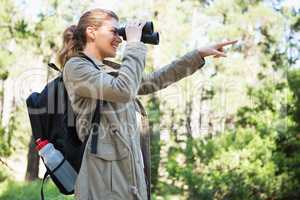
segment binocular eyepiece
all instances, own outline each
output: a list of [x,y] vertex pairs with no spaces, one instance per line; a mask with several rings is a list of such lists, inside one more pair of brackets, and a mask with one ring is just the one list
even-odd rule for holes
[[[146,23],[143,28],[142,31],[141,41],[145,43],[156,45],[159,44],[159,34],[158,32],[154,32],[153,25],[154,24],[150,21],[151,22],[146,22]],[[119,35],[122,36],[123,40],[126,40],[126,36],[125,27],[122,27],[117,29]]]

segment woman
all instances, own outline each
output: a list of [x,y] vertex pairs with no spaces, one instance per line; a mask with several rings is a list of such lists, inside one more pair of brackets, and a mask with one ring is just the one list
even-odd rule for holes
[[[161,89],[187,76],[192,74],[204,65],[204,57],[212,55],[216,57],[224,57],[223,46],[235,43],[237,41],[232,41],[194,50],[168,65],[150,74],[143,74],[146,55],[146,46],[140,41],[143,27],[145,22],[129,22],[125,28],[127,41],[121,65],[103,60],[108,57],[115,57],[118,46],[122,41],[117,33],[118,21],[117,15],[111,11],[100,9],[94,9],[82,14],[77,26],[73,25],[65,30],[63,41],[64,45],[59,55],[60,64],[64,66],[63,73],[64,82],[74,110],[76,114],[76,127],[79,138],[83,141],[88,138],[81,167],[75,187],[75,197],[79,200],[137,199],[142,200],[150,199],[150,175],[149,136],[145,131],[145,113],[140,103],[135,97],[139,94],[149,94]],[[103,101],[100,114],[101,118],[100,123],[96,124],[100,127],[96,137],[88,137],[91,127],[92,118],[98,100]],[[87,55],[98,67],[98,69],[89,61],[80,55]],[[141,116],[143,124],[137,123]],[[92,151],[91,143],[97,148]],[[136,115],[136,110],[143,115]]]

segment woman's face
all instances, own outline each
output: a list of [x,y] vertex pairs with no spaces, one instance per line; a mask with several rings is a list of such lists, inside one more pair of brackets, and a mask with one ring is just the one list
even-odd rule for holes
[[94,40],[96,48],[103,59],[109,57],[114,57],[116,56],[116,52],[119,45],[122,41],[118,34],[117,30],[118,26],[118,22],[117,20],[113,18],[109,18],[103,22],[102,26],[98,27],[95,32],[95,40]]

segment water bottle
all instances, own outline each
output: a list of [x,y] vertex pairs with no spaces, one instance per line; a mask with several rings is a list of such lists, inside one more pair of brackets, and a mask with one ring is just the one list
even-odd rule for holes
[[49,143],[48,140],[44,140],[38,139],[36,142],[37,145],[36,148],[37,149],[39,154],[43,159],[45,164],[50,171],[58,180],[68,193],[74,190],[74,187],[77,176],[77,173],[67,160],[64,160],[64,158],[60,151],[59,151],[54,148],[53,144]]

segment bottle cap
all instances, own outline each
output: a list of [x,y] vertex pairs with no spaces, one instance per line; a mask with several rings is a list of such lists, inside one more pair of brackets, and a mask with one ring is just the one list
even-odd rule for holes
[[39,151],[41,149],[49,143],[48,140],[43,140],[43,142],[40,138],[36,140],[36,143],[37,147],[36,145],[36,150]]

